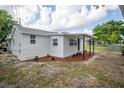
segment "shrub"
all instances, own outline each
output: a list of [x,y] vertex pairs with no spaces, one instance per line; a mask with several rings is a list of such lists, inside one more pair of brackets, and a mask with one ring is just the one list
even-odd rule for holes
[[2,43],[0,45],[0,49],[2,49],[6,48],[6,44]]

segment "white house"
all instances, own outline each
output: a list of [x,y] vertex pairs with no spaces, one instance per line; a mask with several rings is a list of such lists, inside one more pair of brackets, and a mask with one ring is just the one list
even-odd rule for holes
[[48,55],[63,58],[70,56],[79,52],[82,53],[83,53],[83,34],[73,34],[65,32],[61,33],[56,32],[46,31],[35,29],[24,27],[20,25],[16,25],[13,29],[13,30],[11,34],[7,39],[8,45],[8,50],[12,52],[18,59],[22,61],[25,60],[35,58],[36,56],[41,57],[47,56]]

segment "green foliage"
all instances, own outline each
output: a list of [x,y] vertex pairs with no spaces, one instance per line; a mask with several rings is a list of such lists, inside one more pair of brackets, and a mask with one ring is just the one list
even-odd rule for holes
[[2,43],[0,45],[0,49],[5,48],[6,48],[6,45]]
[[121,36],[119,35],[124,35],[124,25],[123,27],[124,22],[122,21],[117,21],[111,20],[107,22],[100,25],[98,24],[93,30],[94,36],[96,36],[98,41],[100,41],[104,42],[104,44],[116,43],[120,42],[118,41],[121,40]]
[[11,33],[13,26],[15,23],[15,22],[10,14],[4,10],[0,10],[0,43],[5,40],[6,37]]
[[114,43],[114,42],[118,42],[119,38],[119,36],[116,32],[112,32],[112,34],[110,40],[111,41]]

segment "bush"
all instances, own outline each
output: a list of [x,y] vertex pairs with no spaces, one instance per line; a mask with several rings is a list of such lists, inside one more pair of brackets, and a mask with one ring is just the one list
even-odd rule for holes
[[1,45],[0,43],[0,49],[6,48],[6,45],[2,43]]

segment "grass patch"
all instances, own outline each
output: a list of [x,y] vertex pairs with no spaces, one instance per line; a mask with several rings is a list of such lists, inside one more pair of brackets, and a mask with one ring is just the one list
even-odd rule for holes
[[124,83],[123,82],[119,82],[111,81],[112,82],[112,86],[116,88],[117,87],[124,88]]
[[104,76],[103,72],[98,72],[95,76],[98,82],[99,81],[108,81],[108,78],[105,76]]
[[[6,85],[18,87],[65,87],[69,86],[73,87],[75,85],[71,85],[71,80],[75,79],[76,78],[75,82],[78,84],[77,82],[81,82],[80,80],[84,81],[79,77],[88,77],[89,83],[93,83],[95,82],[90,82],[90,75],[91,77],[91,81],[93,80],[92,77],[95,79],[97,83],[96,84],[93,84],[97,86],[97,84],[98,83],[100,87],[124,87],[124,84],[123,73],[117,73],[123,70],[122,67],[123,65],[121,65],[121,68],[119,68],[120,64],[123,64],[123,58],[121,61],[119,56],[119,61],[118,58],[117,60],[118,56],[110,54],[107,54],[103,55],[102,53],[102,55],[100,58],[96,59],[92,62],[89,64],[84,64],[76,62],[77,63],[71,62],[50,62],[41,64],[40,62],[38,63],[27,63],[25,62],[21,64],[20,63],[18,64],[16,60],[16,59],[13,58],[13,56],[5,57],[0,55],[1,60],[0,61],[0,83],[5,81]],[[116,79],[115,79],[108,75],[113,75],[113,77],[115,76]],[[119,62],[119,64],[118,64],[115,62]],[[118,79],[119,79],[119,81],[115,80]],[[112,57],[116,56],[115,57],[115,58]],[[114,72],[113,70],[114,68]],[[122,75],[122,79],[121,77]],[[104,52],[104,49],[103,50]]]
[[[95,44],[94,49],[95,51],[100,52],[108,52],[107,47],[103,46],[96,46]],[[85,46],[85,50],[89,51],[89,44],[86,44]],[[91,51],[93,49],[93,45],[91,45]]]
[[52,86],[52,85],[55,81],[55,79],[54,78],[50,78],[43,76],[39,76],[34,83],[34,84],[38,84],[40,88],[41,87],[48,87]]

